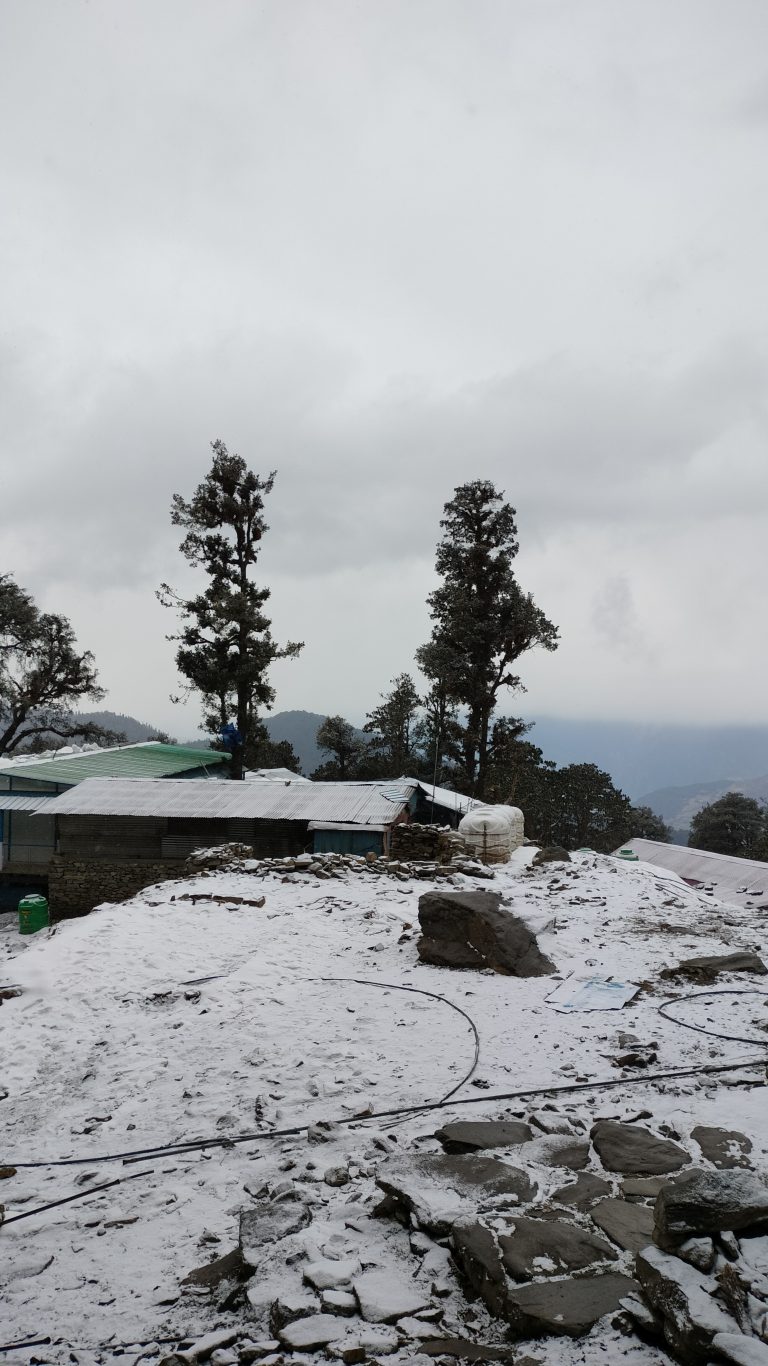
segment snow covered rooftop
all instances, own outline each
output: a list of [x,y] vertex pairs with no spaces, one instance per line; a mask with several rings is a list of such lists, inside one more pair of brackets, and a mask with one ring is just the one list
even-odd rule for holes
[[484,804],[466,795],[458,793],[444,787],[434,786],[430,783],[420,780],[414,780],[429,802],[434,800],[435,805],[458,813],[465,814],[472,808]]
[[46,809],[57,815],[95,815],[213,819],[255,819],[348,822],[360,825],[391,824],[407,805],[415,789],[414,782],[385,782],[376,784],[289,782],[211,782],[195,779],[173,780],[90,778],[54,800]]
[[639,838],[634,838],[621,847],[630,849],[643,861],[668,870],[688,881],[716,887],[719,895],[768,895],[768,864],[754,860],[743,859],[697,849]]
[[165,744],[154,740],[107,748],[66,746],[47,755],[23,755],[0,762],[0,776],[62,785],[79,783],[91,777],[163,777],[199,768],[218,767],[227,761],[228,755],[192,746]]

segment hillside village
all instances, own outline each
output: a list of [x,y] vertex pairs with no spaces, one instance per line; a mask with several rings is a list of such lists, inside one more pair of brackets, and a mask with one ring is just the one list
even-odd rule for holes
[[765,265],[768,6],[761,0],[310,0],[2,0],[0,45],[3,322],[0,373],[0,1366],[768,1366],[768,639],[765,604],[768,295]]

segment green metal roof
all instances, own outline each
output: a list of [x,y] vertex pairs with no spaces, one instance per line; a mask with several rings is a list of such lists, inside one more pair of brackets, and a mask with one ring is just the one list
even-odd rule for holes
[[227,754],[193,747],[152,742],[65,756],[58,759],[44,759],[40,761],[16,762],[0,767],[0,776],[31,781],[40,781],[72,786],[90,777],[157,778],[176,776],[190,770],[218,765],[227,760]]

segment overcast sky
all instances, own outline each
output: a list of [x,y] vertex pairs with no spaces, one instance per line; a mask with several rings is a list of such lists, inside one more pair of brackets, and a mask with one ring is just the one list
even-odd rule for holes
[[173,492],[191,493],[210,465],[209,441],[220,437],[258,472],[278,471],[260,565],[278,639],[305,639],[302,658],[276,667],[277,707],[342,712],[358,722],[429,632],[426,606],[441,508],[459,482],[490,477],[519,511],[518,578],[561,629],[561,649],[522,661],[528,697],[509,700],[511,712],[680,721],[766,721],[768,461],[768,7],[763,0],[144,0],[4,0],[0,8],[0,230],[1,562],[48,609],[64,612],[97,659],[109,706],[190,736],[198,723],[195,704],[174,711],[173,619],[153,598],[158,582],[187,583],[168,511]]

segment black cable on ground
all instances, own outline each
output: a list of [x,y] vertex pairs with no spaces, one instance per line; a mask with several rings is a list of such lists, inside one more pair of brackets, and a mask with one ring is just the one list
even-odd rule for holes
[[95,1186],[71,1196],[66,1197],[23,1212],[5,1219],[0,1228],[42,1213],[59,1206],[81,1200],[125,1182],[152,1174],[154,1169],[150,1169],[145,1171]]
[[[698,1076],[711,1075],[767,1066],[764,1056],[756,1059],[746,1059],[723,1064],[705,1064],[697,1067],[669,1072],[649,1073],[634,1077],[609,1078],[522,1089],[501,1093],[483,1093],[476,1096],[392,1108],[376,1112],[341,1117],[332,1122],[339,1126],[361,1125],[377,1119],[389,1118],[406,1113],[419,1114],[458,1106],[494,1103],[564,1094],[673,1081]],[[191,1140],[187,1142],[85,1157],[32,1162],[5,1160],[6,1164],[22,1169],[62,1166],[86,1166],[103,1162],[122,1161],[127,1165],[165,1156],[175,1157],[215,1148],[230,1148],[241,1144],[298,1136],[316,1121],[309,1120],[304,1123],[281,1129],[260,1131],[234,1137]]]
[[327,982],[350,982],[365,986],[373,986],[382,989],[404,991],[425,996],[448,1006],[462,1016],[464,1020],[468,1023],[474,1039],[474,1055],[470,1069],[462,1079],[437,1103],[444,1104],[463,1086],[470,1080],[478,1064],[480,1048],[480,1039],[476,1025],[467,1012],[443,995],[410,986],[400,985],[365,979],[341,977],[324,977],[316,980]]
[[750,995],[760,995],[768,1004],[768,993],[759,989],[746,989],[726,988],[689,994],[677,997],[670,1001],[657,1005],[657,1011],[667,1020],[688,1029],[725,1041],[733,1041],[768,1048],[768,1038],[762,1039],[728,1034],[677,1018],[669,1013],[671,1007],[681,1003],[707,999],[717,996]]

